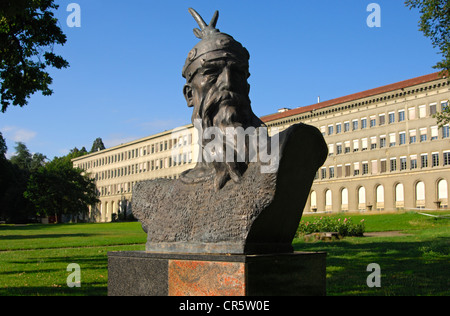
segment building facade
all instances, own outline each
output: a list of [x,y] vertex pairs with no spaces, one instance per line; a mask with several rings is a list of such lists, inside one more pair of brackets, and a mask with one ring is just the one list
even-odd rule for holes
[[448,125],[439,129],[433,114],[447,106],[450,95],[447,79],[440,79],[439,74],[431,74],[321,103],[311,106],[282,112],[261,118],[271,127],[285,128],[291,124],[301,122],[312,125],[320,129],[328,145],[329,151],[328,159],[317,174],[305,211],[357,211],[409,209],[425,208],[432,209],[448,206],[448,182],[450,178],[450,142]]
[[194,167],[196,147],[192,140],[197,137],[193,125],[189,125],[154,135],[77,158],[73,160],[74,167],[82,169],[88,174],[95,179],[101,203],[95,207],[91,207],[89,217],[91,221],[106,222],[111,221],[116,213],[130,214],[131,208],[132,187],[136,182],[160,178],[176,179],[184,171]]
[[[450,172],[450,134],[448,125],[439,128],[433,114],[448,106],[450,90],[447,80],[435,73],[304,107],[293,109],[283,109],[274,114],[261,117],[268,127],[270,134],[288,128],[291,124],[304,123],[317,127],[323,134],[328,145],[329,153],[328,159],[318,172],[304,212],[327,212],[392,210],[405,209],[434,209],[448,207]],[[91,211],[91,219],[98,221],[110,221],[113,215],[129,209],[133,184],[139,181],[158,178],[177,178],[180,173],[194,166],[198,149],[193,141],[197,136],[194,128],[189,125],[181,128],[148,137],[75,159],[74,166],[83,169],[97,180],[101,203]]]

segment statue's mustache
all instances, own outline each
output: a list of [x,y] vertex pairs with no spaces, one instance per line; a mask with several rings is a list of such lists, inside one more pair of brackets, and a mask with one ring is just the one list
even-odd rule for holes
[[204,100],[203,107],[205,115],[215,114],[218,110],[221,104],[226,101],[226,105],[228,106],[249,105],[249,97],[232,91],[226,90],[219,91],[215,89],[211,89],[206,96]]

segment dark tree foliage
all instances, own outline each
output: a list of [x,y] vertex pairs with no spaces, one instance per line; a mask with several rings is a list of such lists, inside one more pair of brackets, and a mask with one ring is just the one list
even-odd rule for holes
[[72,159],[88,154],[84,147],[80,150],[73,148],[68,155],[61,157],[55,157],[50,163],[42,153],[31,154],[24,143],[17,143],[15,148],[16,152],[10,160],[6,159],[5,154],[7,149],[6,143],[0,133],[0,221],[5,221],[9,223],[23,223],[38,220],[40,216],[57,215],[79,215],[87,213],[89,206],[99,203],[95,180],[84,174],[82,169],[73,168]]
[[0,193],[0,219],[8,222],[15,223],[21,223],[28,222],[36,216],[34,207],[31,202],[24,198],[23,194],[27,186],[28,179],[31,173],[32,164],[38,165],[36,164],[44,163],[39,159],[46,156],[39,154],[31,155],[25,144],[18,142],[15,147],[16,153],[10,160],[0,157],[0,182],[1,186]]
[[6,142],[1,132],[0,133],[0,220],[5,218],[6,213],[6,209],[2,204],[5,194],[7,190],[10,186],[12,177],[11,170],[11,166],[9,162],[6,158],[7,147]]
[[105,146],[101,138],[97,138],[93,143],[90,153],[92,153],[106,149],[105,148]]
[[19,168],[23,170],[29,170],[31,165],[32,160],[32,156],[27,147],[24,143],[20,142],[17,142],[16,145],[15,149],[16,151],[15,155],[11,157],[10,162],[15,165]]
[[57,9],[58,5],[54,4],[54,0],[0,0],[0,77],[1,111],[5,112],[10,105],[23,106],[28,103],[27,99],[33,94],[40,90],[45,97],[54,93],[49,87],[52,83],[52,79],[45,69],[49,66],[59,69],[69,67],[68,62],[53,52],[54,44],[66,44],[66,37],[58,25],[58,21],[54,16],[53,10]]
[[2,134],[0,131],[0,159],[6,159],[7,146],[6,143],[5,139],[4,139]]
[[404,4],[411,9],[419,9],[421,16],[419,24],[419,28],[423,32],[425,36],[431,39],[433,47],[438,49],[443,58],[443,60],[437,63],[434,68],[439,69],[445,72],[450,71],[450,2],[447,0],[406,0]]
[[89,205],[99,204],[98,195],[95,180],[90,178],[86,175],[83,175],[83,171],[72,166],[70,155],[60,158],[56,158],[44,166],[39,168],[36,172],[32,173],[28,182],[27,189],[23,195],[32,202],[36,208],[39,216],[52,215],[70,215],[87,214]]

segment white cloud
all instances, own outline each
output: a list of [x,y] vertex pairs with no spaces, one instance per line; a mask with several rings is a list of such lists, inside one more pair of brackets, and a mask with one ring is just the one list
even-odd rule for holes
[[5,126],[0,129],[0,130],[4,136],[5,139],[14,141],[15,142],[22,142],[26,143],[35,138],[37,134],[37,132],[15,126]]

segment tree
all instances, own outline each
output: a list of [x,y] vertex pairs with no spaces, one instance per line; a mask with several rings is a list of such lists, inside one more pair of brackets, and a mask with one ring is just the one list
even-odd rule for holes
[[0,131],[0,159],[6,159],[7,146],[6,143],[5,139],[4,139],[2,134]]
[[29,171],[31,164],[32,160],[32,156],[27,147],[24,143],[20,142],[17,142],[16,145],[15,149],[16,151],[15,155],[11,157],[10,162],[15,165],[20,169],[25,171]]
[[11,157],[10,162],[25,172],[31,173],[35,171],[41,166],[43,166],[48,158],[44,155],[40,153],[31,154],[25,144],[21,142],[17,142],[15,148],[16,152],[14,156]]
[[31,160],[29,169],[31,173],[32,173],[38,169],[40,167],[45,165],[47,158],[46,156],[40,153],[34,153]]
[[1,112],[5,112],[10,104],[22,106],[28,104],[27,99],[33,94],[40,90],[46,97],[54,92],[49,88],[53,80],[45,69],[49,66],[60,69],[69,67],[68,62],[53,52],[55,43],[62,45],[66,43],[66,37],[59,26],[52,10],[56,10],[59,6],[54,4],[54,0],[1,0],[0,5],[0,74]]
[[9,222],[19,223],[22,222],[26,222],[35,216],[35,210],[33,206],[28,200],[24,198],[23,194],[26,188],[28,180],[32,171],[31,170],[33,162],[37,164],[42,154],[35,154],[35,159],[24,143],[18,142],[15,147],[16,153],[9,161],[5,159],[2,164],[2,177],[4,177],[4,181],[0,181],[4,184],[2,195],[0,197],[1,208],[2,210],[1,215]]
[[70,160],[88,154],[88,153],[85,147],[81,147],[83,148],[80,150],[76,147],[74,147],[67,156]]
[[90,205],[94,205],[99,203],[98,194],[94,179],[89,178],[89,176],[83,174],[83,170],[77,168],[73,168],[70,156],[70,155],[60,158],[56,157],[49,163],[41,167],[31,175],[24,196],[33,203],[37,210],[39,216],[52,215],[62,215],[64,214],[73,216],[87,213]]
[[12,177],[11,171],[11,167],[9,162],[6,158],[7,147],[6,142],[1,132],[0,133],[0,220],[4,220],[6,217],[6,209],[2,206],[6,192],[10,186]]
[[434,47],[439,49],[439,53],[443,56],[443,60],[437,63],[433,68],[440,69],[445,73],[450,71],[450,2],[447,0],[406,0],[405,5],[411,9],[416,8],[420,9],[421,16],[419,24],[420,29],[424,34],[425,36],[430,38]]
[[97,138],[93,143],[90,153],[92,153],[103,150],[105,149],[105,145],[104,145],[102,140],[101,138]]
[[97,191],[94,180],[84,175],[82,170],[73,168],[72,159],[87,154],[85,147],[80,150],[73,148],[68,155],[54,158],[51,162],[47,162],[47,157],[41,153],[31,154],[25,144],[20,142],[16,143],[16,153],[10,160],[6,159],[5,154],[7,149],[6,144],[0,132],[0,219],[12,223],[28,222],[37,216],[71,214],[81,214],[87,212],[89,205],[98,204]]

